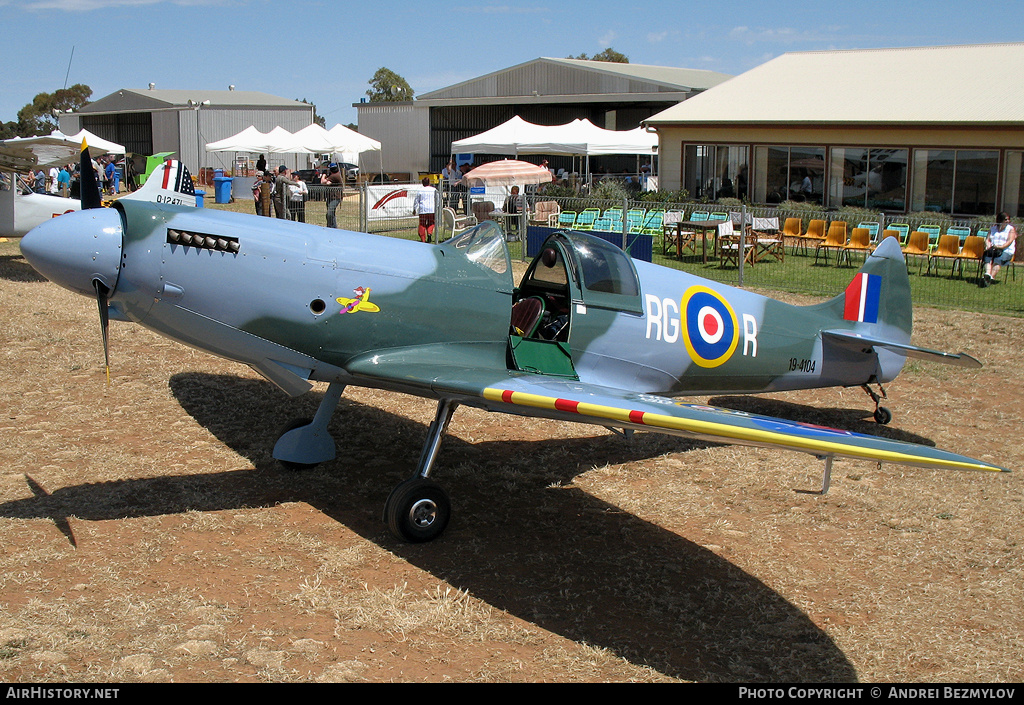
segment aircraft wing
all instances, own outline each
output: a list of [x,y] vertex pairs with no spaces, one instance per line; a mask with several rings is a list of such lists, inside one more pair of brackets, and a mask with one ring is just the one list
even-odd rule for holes
[[31,169],[65,164],[76,160],[82,147],[60,138],[43,136],[44,137],[16,138],[0,141],[0,169],[22,172]]
[[[569,379],[512,371],[503,372],[490,365],[477,367],[458,366],[450,349],[446,364],[437,364],[403,351],[400,364],[392,367],[393,357],[377,355],[345,366],[357,377],[377,377],[381,386],[426,391],[433,395],[454,398],[461,403],[507,413],[588,423],[607,427],[648,430],[708,441],[792,450],[823,457],[842,457],[936,469],[1009,471],[990,463],[923,445],[705,405],[682,400],[598,386]],[[390,369],[401,372],[392,376]]]

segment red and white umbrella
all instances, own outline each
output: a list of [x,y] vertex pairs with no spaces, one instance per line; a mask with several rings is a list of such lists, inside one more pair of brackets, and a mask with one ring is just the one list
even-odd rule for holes
[[484,164],[471,170],[465,174],[459,183],[469,186],[505,186],[547,183],[552,181],[552,175],[547,169],[525,161],[506,159]]

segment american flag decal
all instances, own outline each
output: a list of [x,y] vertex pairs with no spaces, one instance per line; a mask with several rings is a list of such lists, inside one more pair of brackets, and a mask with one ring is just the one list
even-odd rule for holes
[[174,174],[174,191],[186,195],[195,196],[194,185],[190,174],[186,166],[180,162],[175,160],[166,160],[165,165],[162,187],[167,190],[170,183],[172,171]]
[[872,323],[877,323],[880,301],[882,277],[876,274],[862,273],[857,274],[845,291],[844,320]]

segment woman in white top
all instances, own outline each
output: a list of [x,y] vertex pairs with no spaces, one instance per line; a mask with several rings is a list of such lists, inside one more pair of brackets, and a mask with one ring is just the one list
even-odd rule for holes
[[987,287],[995,280],[998,275],[1000,268],[1008,263],[1013,259],[1015,251],[1016,232],[1007,213],[1003,212],[998,214],[995,225],[991,227],[985,243],[986,248],[983,257],[983,262],[985,270],[981,287]]
[[305,201],[308,195],[308,187],[296,173],[294,176],[296,184],[288,186],[289,190],[289,213],[290,219],[300,222],[305,222]]
[[429,237],[433,235],[435,222],[435,200],[437,196],[437,190],[431,184],[429,178],[424,177],[421,183],[423,188],[416,192],[414,204],[414,212],[418,215],[419,223],[418,232],[421,242],[427,242]]

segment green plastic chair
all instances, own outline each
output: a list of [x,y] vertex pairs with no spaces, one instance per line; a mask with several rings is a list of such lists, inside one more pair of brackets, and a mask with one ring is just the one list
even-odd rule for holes
[[577,215],[575,226],[576,230],[592,230],[594,223],[600,215],[599,209],[588,208],[584,210]]

